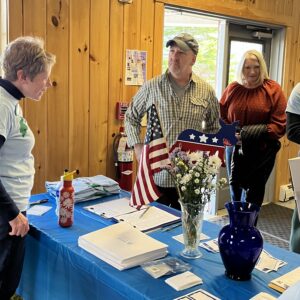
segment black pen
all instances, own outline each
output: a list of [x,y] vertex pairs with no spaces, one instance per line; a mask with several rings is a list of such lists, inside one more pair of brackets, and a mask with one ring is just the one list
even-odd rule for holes
[[43,199],[33,202],[29,203],[29,206],[38,205],[38,204],[47,203],[48,201],[48,199]]

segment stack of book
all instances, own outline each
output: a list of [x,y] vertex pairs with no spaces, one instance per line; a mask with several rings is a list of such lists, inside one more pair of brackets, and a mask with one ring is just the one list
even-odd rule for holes
[[122,270],[137,266],[145,262],[161,258],[167,255],[167,245],[147,235],[125,222],[121,222],[79,237],[78,241],[78,245],[85,250],[118,269]]

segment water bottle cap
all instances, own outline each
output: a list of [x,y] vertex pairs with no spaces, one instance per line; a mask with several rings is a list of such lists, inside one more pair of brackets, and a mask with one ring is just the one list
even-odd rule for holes
[[75,170],[71,172],[67,172],[65,171],[63,176],[61,176],[61,180],[66,181],[72,181],[74,178],[74,174],[77,173],[77,170]]

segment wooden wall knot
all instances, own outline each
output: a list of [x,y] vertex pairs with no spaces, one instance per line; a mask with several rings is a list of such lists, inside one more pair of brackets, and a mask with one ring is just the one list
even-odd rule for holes
[[52,16],[51,19],[53,26],[58,27],[59,23],[59,19],[55,16]]
[[86,52],[88,49],[88,47],[85,43],[82,49],[80,46],[78,49],[79,54],[80,53],[83,52],[81,51]]
[[89,54],[89,57],[91,61],[96,62],[96,58],[93,56],[95,55]]

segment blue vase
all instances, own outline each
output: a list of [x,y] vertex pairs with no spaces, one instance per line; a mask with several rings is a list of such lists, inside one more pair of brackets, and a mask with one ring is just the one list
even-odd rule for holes
[[249,280],[251,277],[251,273],[260,255],[263,248],[263,239],[258,229],[254,226],[260,207],[254,204],[245,202],[227,202],[225,205],[229,215],[230,224],[224,226],[221,230],[218,238],[219,248],[222,260],[226,270],[225,273],[228,277],[234,280]]

